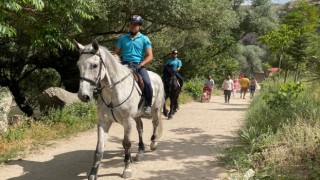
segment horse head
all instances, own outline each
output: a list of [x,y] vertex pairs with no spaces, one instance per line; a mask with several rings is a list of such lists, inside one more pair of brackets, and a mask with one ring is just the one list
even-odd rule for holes
[[106,73],[106,69],[105,64],[103,60],[104,56],[105,56],[104,53],[101,53],[98,42],[96,41],[89,45],[84,46],[74,40],[75,41],[73,41],[76,47],[80,54],[79,61],[78,59],[77,65],[79,69],[80,73],[80,83],[79,87],[78,96],[82,102],[88,102],[92,99],[93,95],[93,92],[98,90],[100,86],[100,81],[104,78]]

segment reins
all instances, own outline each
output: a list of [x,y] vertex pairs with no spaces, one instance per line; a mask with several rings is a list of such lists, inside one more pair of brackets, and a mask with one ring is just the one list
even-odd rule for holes
[[79,55],[86,54],[97,55],[100,59],[100,64],[99,73],[95,81],[84,77],[80,77],[80,80],[82,80],[86,81],[95,86],[94,91],[94,93],[98,93],[100,96],[103,102],[109,110],[110,110],[115,121],[118,122],[114,114],[113,109],[120,106],[126,102],[131,96],[133,92],[135,80],[133,76],[133,83],[131,91],[128,97],[122,102],[117,105],[114,106],[112,103],[112,96],[109,104],[107,104],[103,97],[101,93],[102,91],[105,87],[109,87],[111,89],[122,82],[132,74],[131,72],[129,73],[124,77],[118,81],[116,83],[101,87],[101,82],[100,84],[101,78],[102,64],[106,69],[106,66],[100,54],[98,54],[91,52],[83,52]]

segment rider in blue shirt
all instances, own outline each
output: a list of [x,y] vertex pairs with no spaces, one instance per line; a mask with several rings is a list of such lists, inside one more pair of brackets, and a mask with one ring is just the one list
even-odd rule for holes
[[[183,79],[181,75],[177,72],[181,69],[182,65],[182,61],[177,58],[178,51],[177,50],[173,50],[171,54],[171,58],[167,60],[167,62],[165,64],[163,74],[163,80],[166,85],[166,83],[165,82],[168,76],[167,72],[168,73],[170,73],[169,71],[170,71],[175,74],[179,82],[181,89],[183,85]],[[168,70],[167,68],[170,68],[168,72]]]
[[145,112],[147,115],[151,115],[151,111],[153,91],[150,79],[146,69],[145,70],[145,65],[146,65],[153,60],[153,54],[152,49],[151,42],[148,37],[144,35],[139,32],[142,25],[143,21],[142,17],[138,15],[132,15],[129,20],[129,33],[124,34],[118,39],[114,53],[120,56],[123,64],[128,64],[128,66],[135,69],[142,77],[144,84],[144,93],[146,100]]

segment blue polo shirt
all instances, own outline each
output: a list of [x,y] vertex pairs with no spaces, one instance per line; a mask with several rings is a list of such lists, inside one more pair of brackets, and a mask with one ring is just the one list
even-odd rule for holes
[[140,63],[145,57],[145,50],[151,48],[152,48],[150,40],[147,36],[144,35],[139,32],[137,36],[133,40],[131,37],[130,33],[128,33],[121,35],[116,44],[116,48],[117,47],[121,49],[120,55],[122,56],[122,61],[127,62],[135,62]]
[[181,59],[180,61],[178,58],[172,59],[172,58],[168,60],[165,65],[168,65],[173,67],[171,68],[175,71],[177,71],[177,68],[181,67],[182,65]]

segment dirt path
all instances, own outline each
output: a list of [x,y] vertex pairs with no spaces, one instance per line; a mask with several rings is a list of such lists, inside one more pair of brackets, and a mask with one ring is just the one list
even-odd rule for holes
[[[143,161],[139,162],[134,162],[132,167],[133,177],[129,179],[148,180],[159,180],[220,179],[224,179],[228,177],[222,165],[217,160],[224,148],[229,146],[235,143],[235,136],[249,103],[249,99],[239,99],[239,93],[230,100],[230,104],[225,104],[222,96],[214,96],[210,103],[205,103],[193,102],[181,106],[179,111],[172,120],[164,120],[164,131],[157,150],[153,152],[149,150],[149,146],[151,133],[151,121],[144,120],[144,139],[147,151],[144,155]],[[81,180],[86,178],[92,164],[94,151],[97,139],[95,130],[90,130],[69,139],[56,142],[36,154],[29,155],[21,160],[12,160],[6,165],[0,168],[0,179],[21,180]],[[124,167],[123,159],[124,155],[123,149],[121,143],[123,135],[123,128],[119,124],[115,124],[111,127],[110,134],[106,147],[107,151],[104,156],[99,172],[99,179],[119,179]],[[132,136],[133,141],[132,148],[132,156],[134,157],[137,151],[137,133],[134,129]]]

